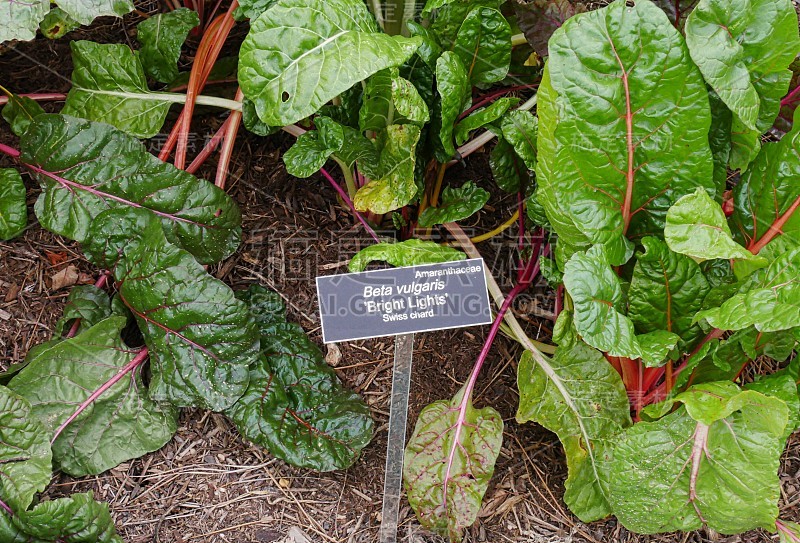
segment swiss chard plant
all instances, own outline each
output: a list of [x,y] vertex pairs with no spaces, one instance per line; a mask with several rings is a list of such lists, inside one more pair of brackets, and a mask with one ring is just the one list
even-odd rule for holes
[[[17,450],[0,463],[0,535],[55,542],[71,517],[89,541],[115,541],[107,510],[85,495],[33,504],[54,466],[71,475],[96,474],[163,446],[175,432],[179,407],[195,406],[225,413],[244,437],[294,465],[321,470],[348,468],[372,437],[373,424],[366,404],[343,386],[314,343],[287,318],[280,296],[257,285],[238,293],[205,271],[238,249],[242,214],[223,188],[239,124],[262,137],[281,129],[298,137],[283,157],[288,173],[305,179],[319,172],[377,243],[353,257],[350,270],[363,270],[374,260],[402,266],[480,256],[476,244],[514,226],[519,265],[513,288],[505,295],[492,276],[487,280],[498,311],[466,383],[456,395],[424,408],[406,450],[404,474],[408,499],[423,526],[455,540],[476,520],[502,444],[504,420],[493,406],[475,407],[473,394],[483,366],[500,331],[520,344],[518,421],[539,423],[556,434],[565,451],[568,472],[564,501],[585,523],[614,515],[628,529],[642,533],[708,528],[726,535],[762,527],[793,543],[800,541],[797,524],[779,518],[779,462],[788,436],[800,426],[796,348],[800,330],[800,125],[775,120],[797,103],[791,67],[800,49],[797,16],[790,0],[616,1],[596,11],[571,0],[430,0],[423,6],[406,0],[313,2],[308,0],[242,0],[220,14],[182,8],[150,17],[138,25],[138,51],[121,44],[71,42],[74,70],[69,95],[8,96],[3,116],[19,139],[18,146],[0,145],[17,167],[0,169],[0,240],[15,237],[27,226],[23,172],[42,188],[33,209],[41,226],[81,244],[88,260],[102,270],[96,285],[75,288],[52,338],[0,376],[10,416],[0,420],[0,442]],[[494,140],[488,159],[495,186],[515,200],[515,212],[495,230],[470,239],[456,222],[475,217],[491,197],[487,179],[468,179],[446,187],[445,171]],[[512,312],[513,301],[541,275],[555,292],[553,346],[530,338]],[[195,104],[229,109],[229,118],[190,164],[187,141]],[[0,39],[29,39],[44,13],[10,2],[16,32]],[[231,30],[241,19],[250,19],[250,29],[233,64],[218,57]],[[158,134],[174,104],[184,107],[156,158],[138,140]],[[43,33],[86,21],[60,1]],[[191,72],[180,72],[181,45],[189,34],[201,35]],[[193,175],[218,146],[221,151],[214,185]],[[233,79],[240,87],[225,97],[202,94],[204,87]],[[450,233],[460,250],[429,239],[438,225]],[[376,226],[395,226],[400,243],[387,243],[373,231]],[[45,113],[35,100],[64,99],[60,114]],[[340,170],[341,185],[326,168],[329,162]]]

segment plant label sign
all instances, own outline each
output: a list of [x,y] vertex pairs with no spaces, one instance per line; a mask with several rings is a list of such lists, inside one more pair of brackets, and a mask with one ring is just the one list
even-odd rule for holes
[[328,343],[487,324],[492,323],[492,318],[485,274],[485,264],[481,258],[458,261],[316,277],[324,343]]

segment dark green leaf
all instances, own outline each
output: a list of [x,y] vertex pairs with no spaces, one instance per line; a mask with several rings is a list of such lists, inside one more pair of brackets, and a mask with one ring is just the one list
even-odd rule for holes
[[536,142],[538,125],[538,118],[528,111],[520,110],[514,110],[504,116],[501,124],[503,138],[512,146],[519,157],[523,159],[528,169],[535,171],[537,162],[536,158],[537,154]]
[[282,303],[277,295],[259,286],[252,286],[249,290],[237,293],[237,297],[249,305],[261,331],[262,356],[251,366],[250,383],[246,392],[239,401],[226,411],[242,434],[248,439],[265,447],[273,454],[293,465],[323,471],[347,468],[357,460],[360,452],[372,438],[373,424],[368,407],[358,396],[344,387],[332,369],[326,364],[319,348],[309,339],[298,325],[287,323]]
[[682,29],[685,25],[686,19],[697,4],[699,0],[654,0],[654,3],[666,13],[672,23],[678,28]]
[[[159,449],[171,439],[177,428],[177,410],[169,405],[156,403],[148,398],[139,365],[107,390],[65,428],[53,444],[54,460],[64,472],[74,476],[94,475],[115,467],[121,463]],[[97,390],[131,365],[137,354],[122,342],[120,334],[127,322],[127,317],[113,316],[102,321],[74,337],[38,350],[29,358],[27,366],[10,381],[9,388],[26,398],[32,404],[32,414],[44,422],[51,435]]]
[[[36,494],[43,491],[50,481],[52,456],[49,441],[49,434],[41,422],[31,414],[31,407],[27,400],[5,387],[0,386],[0,499],[16,513],[27,509]],[[6,516],[5,510],[0,509],[0,517]]]
[[15,535],[21,538],[10,541],[29,543],[123,543],[123,540],[117,535],[107,504],[94,501],[92,491],[54,500],[42,502],[31,510],[19,514],[12,519],[13,527],[17,532]]
[[727,187],[728,166],[732,150],[732,113],[715,92],[709,91],[709,97],[712,120],[709,136],[709,143],[712,153],[714,164],[714,181],[717,198],[719,201]]
[[111,298],[103,290],[93,285],[79,285],[72,288],[67,299],[63,314],[55,326],[55,337],[66,335],[75,321],[81,320],[76,330],[78,334],[87,330],[113,314],[116,308],[112,308]]
[[467,70],[468,78],[472,85],[495,83],[505,78],[508,72],[511,58],[511,29],[509,23],[498,9],[486,7],[475,7],[467,16],[460,28],[452,49],[459,57]]
[[245,304],[237,300],[229,287],[209,274],[190,254],[170,243],[165,236],[160,222],[143,210],[108,210],[94,220],[85,248],[98,265],[111,269],[117,281],[120,299],[133,312],[150,352],[152,378],[149,397],[157,401],[168,401],[177,406],[197,406],[218,411],[230,407],[244,392],[248,383],[248,367],[257,360],[259,347],[258,332]]
[[177,64],[180,57],[181,48],[190,31],[201,23],[197,11],[186,8],[180,8],[169,12],[156,14],[144,20],[137,25],[137,40],[141,45],[139,52],[139,58],[144,69],[146,75],[162,83],[168,83],[174,80],[179,74]]
[[630,317],[639,333],[646,333],[658,330],[665,330],[676,333],[689,347],[704,334],[698,325],[693,324],[694,314],[701,309],[704,298],[710,287],[698,264],[689,257],[672,252],[663,241],[652,237],[647,237],[642,240],[645,252],[636,255],[637,260],[633,273],[628,293]]
[[548,56],[547,44],[554,32],[562,26],[564,22],[575,15],[586,11],[586,6],[581,3],[574,3],[569,0],[533,0],[529,1],[515,0],[511,3],[517,16],[517,22],[526,39],[533,49],[541,56]]
[[354,201],[355,208],[360,211],[371,211],[378,214],[384,214],[404,206],[411,202],[418,190],[415,180],[416,147],[421,134],[420,128],[412,124],[388,126],[386,132],[386,143],[380,154],[380,161],[374,173],[378,174],[366,185],[360,188],[355,196]]
[[514,147],[501,136],[491,152],[489,161],[490,167],[494,180],[501,189],[506,192],[518,192],[529,183],[530,176],[527,165],[524,161],[516,152]]
[[470,12],[477,8],[484,7],[499,9],[504,0],[445,0],[440,7],[437,8],[433,21],[429,28],[438,39],[439,44],[446,50],[452,50],[458,33],[460,29]]
[[632,247],[626,236],[662,235],[667,209],[682,196],[694,192],[699,186],[714,194],[712,155],[708,143],[710,116],[706,87],[697,68],[687,61],[686,43],[664,13],[651,2],[641,1],[629,8],[625,0],[617,0],[606,7],[574,16],[552,35],[549,45],[550,56],[538,91],[538,193],[554,231],[559,235],[558,262],[565,262],[572,253],[598,243],[606,247],[611,264],[620,265],[632,255]]
[[534,421],[557,434],[565,449],[569,471],[564,499],[572,512],[587,523],[608,516],[611,512],[604,483],[606,463],[602,450],[604,443],[615,438],[623,429],[631,424],[628,398],[620,376],[599,352],[580,341],[568,342],[562,341],[553,359],[534,358],[528,350],[523,355],[519,365],[517,381],[520,393],[520,403],[516,417],[518,422]]
[[12,168],[0,168],[0,240],[10,240],[23,232],[27,224],[26,190],[19,172]]
[[252,101],[245,97],[242,102],[242,122],[247,130],[259,136],[267,136],[279,132],[281,127],[273,127],[268,125],[259,119],[256,112],[255,107]]
[[516,104],[520,99],[505,97],[497,100],[487,107],[483,107],[476,110],[471,113],[457,124],[455,128],[455,139],[457,145],[462,145],[469,139],[471,132],[494,122],[503,117],[511,106]]
[[465,219],[471,216],[483,207],[489,199],[489,193],[476,185],[470,180],[459,188],[445,187],[441,196],[441,201],[438,207],[428,207],[420,214],[418,222],[419,226],[426,227]]
[[55,40],[61,38],[69,32],[78,28],[80,24],[69,16],[65,11],[57,7],[50,10],[40,23],[39,28],[42,34],[49,39]]
[[414,21],[409,21],[406,22],[411,36],[419,37],[422,41],[417,51],[417,55],[422,59],[429,68],[435,69],[437,59],[442,53],[442,49],[434,33],[426,27]]
[[763,258],[755,255],[734,241],[724,213],[719,203],[715,202],[704,189],[699,189],[694,193],[681,198],[668,210],[664,235],[669,248],[677,253],[689,256],[699,261],[714,259],[739,259],[751,262],[758,267],[767,264]]
[[394,243],[379,243],[363,249],[354,255],[349,264],[349,271],[354,272],[364,271],[372,261],[384,261],[394,266],[408,266],[455,261],[465,259],[466,255],[459,250],[440,245],[435,242],[417,239],[410,239],[404,242]]
[[341,125],[326,117],[316,117],[315,122],[317,130],[308,131],[299,136],[291,148],[284,153],[283,158],[288,173],[296,177],[305,178],[309,177],[317,172],[325,165],[331,154],[341,149],[344,142],[344,133]]
[[149,91],[144,70],[138,56],[124,44],[102,44],[86,41],[71,41],[70,45],[73,59],[72,86],[61,114],[108,123],[138,138],[149,138],[157,134],[163,125],[171,103]]
[[258,115],[265,123],[278,126],[294,123],[314,113],[328,101],[380,70],[402,64],[414,53],[421,40],[416,38],[392,37],[379,33],[373,17],[362,0],[328,0],[323,11],[303,0],[280,0],[251,23],[251,29],[240,50],[239,81],[244,94],[254,102]]
[[46,114],[38,117],[21,140],[22,161],[29,164],[44,191],[37,201],[35,210],[41,224],[49,230],[80,242],[86,241],[91,221],[105,209],[147,209],[160,218],[169,239],[189,251],[202,263],[214,263],[230,255],[239,246],[241,214],[235,202],[220,189],[152,156],[139,141],[105,124],[91,122],[66,116]]
[[468,73],[463,63],[455,53],[448,51],[440,56],[436,63],[436,86],[441,99],[441,116],[437,121],[441,122],[438,135],[445,154],[449,158],[455,154],[455,147],[453,143],[453,128],[460,114],[468,108],[471,102],[471,90]]
[[420,414],[405,451],[403,474],[408,500],[423,527],[449,537],[451,541],[460,541],[463,530],[475,522],[502,444],[503,422],[501,415],[492,407],[474,408],[470,398],[465,398],[463,389],[450,400],[439,400],[425,407]]
[[11,131],[16,135],[21,137],[36,116],[45,112],[40,105],[30,98],[11,94],[7,103],[2,109],[2,116],[11,126]]
[[651,533],[694,530],[706,526],[725,535],[760,528],[774,530],[781,485],[777,475],[788,415],[786,404],[781,400],[752,391],[740,391],[730,381],[697,386],[671,400],[684,403],[679,409],[655,422],[640,422],[615,441],[613,467],[609,478],[612,504],[615,515],[625,527],[638,533]]

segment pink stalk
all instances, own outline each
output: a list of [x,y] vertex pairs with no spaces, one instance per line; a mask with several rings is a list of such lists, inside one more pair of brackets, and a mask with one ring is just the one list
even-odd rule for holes
[[372,228],[360,213],[356,210],[352,201],[345,191],[343,189],[324,168],[320,168],[320,173],[324,176],[337,192],[342,199],[348,206],[352,212],[362,224],[369,234],[376,242],[380,242],[380,239]]
[[[17,96],[29,98],[35,101],[61,101],[66,99],[66,95],[61,93],[25,93],[23,94],[18,94]],[[0,106],[8,103],[9,99],[7,96],[0,96]]]
[[207,143],[200,153],[195,158],[186,169],[187,172],[193,174],[199,169],[206,160],[216,149],[222,141],[227,130],[231,118],[230,115],[220,127],[211,139]]
[[776,526],[777,530],[786,536],[790,540],[795,543],[800,543],[800,540],[795,533],[782,522],[780,520],[776,520]]
[[84,411],[105,392],[112,387],[124,377],[132,372],[146,361],[148,357],[148,348],[143,348],[133,359],[116,374],[92,393],[87,399],[83,401],[69,417],[59,427],[55,432],[51,440],[51,444],[55,442],[64,429],[71,423]]
[[456,453],[459,447],[459,440],[461,432],[466,423],[467,410],[471,402],[472,394],[482,367],[490,351],[505,315],[516,297],[531,285],[539,270],[538,258],[532,258],[528,263],[519,282],[513,288],[503,302],[494,320],[465,387],[460,406],[457,420],[455,424],[455,433],[452,446],[449,452],[446,470],[443,479],[443,509],[447,511],[447,490]]
[[[238,130],[242,117],[242,111],[231,111],[227,122],[227,127],[224,136],[224,140],[221,151],[216,174],[215,183],[219,188],[224,190],[228,172],[228,168],[232,154]],[[241,88],[238,88],[234,100],[242,102],[244,97]]]
[[2,509],[8,513],[8,515],[9,515],[13,517],[14,516],[14,512],[13,511],[6,503],[1,500],[0,501],[0,509]]
[[[109,274],[107,271],[104,271],[97,280],[94,286],[101,289],[105,287]],[[68,339],[74,337],[77,333],[82,319],[77,318],[70,329],[66,337]]]
[[19,158],[21,152],[7,145],[0,143],[0,152],[1,152],[15,159]]
[[800,96],[800,85],[799,85],[791,91],[788,95],[781,100],[781,107],[793,104]]
[[538,84],[532,85],[519,85],[499,90],[488,94],[483,97],[477,102],[463,113],[460,115],[459,119],[462,119],[477,109],[486,105],[492,102],[503,95],[508,94],[515,91],[536,88]]

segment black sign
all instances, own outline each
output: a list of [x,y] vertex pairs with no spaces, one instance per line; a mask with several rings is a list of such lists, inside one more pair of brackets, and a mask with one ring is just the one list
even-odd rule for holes
[[452,262],[316,277],[322,327],[323,341],[327,343],[486,324],[492,323],[483,259],[473,259]]

